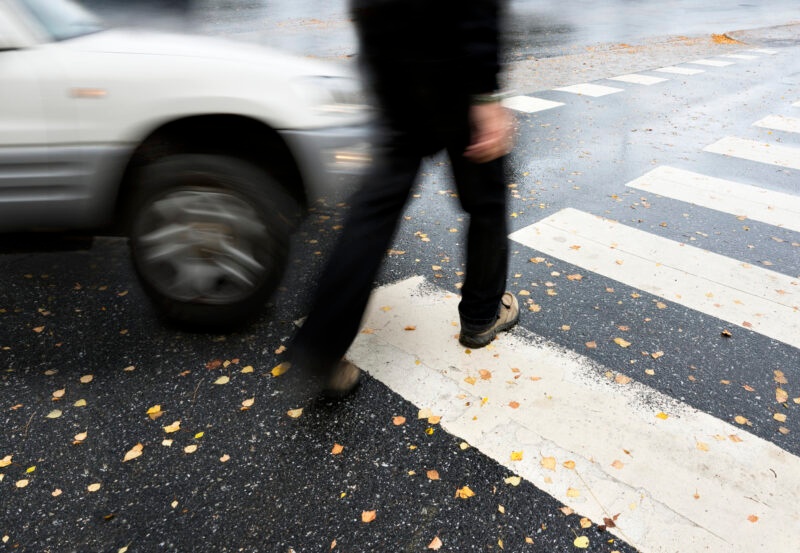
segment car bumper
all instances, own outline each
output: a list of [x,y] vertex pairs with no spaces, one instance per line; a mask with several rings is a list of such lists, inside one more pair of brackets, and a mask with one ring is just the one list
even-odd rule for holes
[[328,198],[334,196],[338,197],[353,190],[372,161],[372,150],[371,145],[375,130],[370,125],[306,130],[285,130],[280,133],[295,157],[305,186],[307,197],[310,201],[323,197]]

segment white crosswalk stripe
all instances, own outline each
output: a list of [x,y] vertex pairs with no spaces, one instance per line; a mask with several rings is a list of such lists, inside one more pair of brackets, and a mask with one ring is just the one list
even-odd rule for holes
[[704,70],[700,69],[686,68],[678,66],[669,66],[656,69],[654,71],[673,74],[684,75],[696,75],[705,72]]
[[782,274],[671,240],[574,209],[565,209],[535,224],[511,234],[510,238],[517,242],[567,262],[739,326],[747,328],[796,347],[800,347],[800,280]]
[[776,130],[795,133],[800,133],[800,118],[791,117],[787,117],[779,115],[770,115],[754,123],[754,126]]
[[742,60],[752,60],[757,59],[760,57],[759,56],[744,54],[726,54],[719,56],[721,57]]
[[735,137],[726,137],[704,148],[705,151],[767,164],[775,165],[793,169],[800,169],[800,148],[773,143],[767,143]]
[[368,330],[360,335],[347,354],[355,363],[420,408],[428,408],[441,417],[441,426],[510,470],[597,523],[618,513],[617,527],[609,530],[644,553],[671,553],[793,551],[800,537],[800,459],[761,439],[636,382],[620,384],[586,358],[561,349],[520,329],[502,336],[486,349],[468,352],[455,340],[458,297],[417,277],[375,291],[365,322]]
[[559,107],[565,104],[561,102],[557,102],[529,96],[515,96],[502,101],[504,106],[510,109],[527,113],[532,113],[542,111]]
[[628,74],[609,78],[609,80],[613,80],[622,82],[626,82],[634,84],[639,84],[647,86],[664,82],[666,82],[668,79],[639,74]]
[[580,84],[557,88],[554,90],[580,95],[595,97],[599,97],[616,93],[623,92],[623,89],[588,83]]
[[740,183],[708,176],[667,166],[661,166],[628,183],[627,186],[696,205],[784,228],[800,232],[800,197]]
[[726,67],[734,64],[734,62],[725,61],[721,60],[707,59],[700,59],[702,60],[697,60],[686,63],[715,67]]

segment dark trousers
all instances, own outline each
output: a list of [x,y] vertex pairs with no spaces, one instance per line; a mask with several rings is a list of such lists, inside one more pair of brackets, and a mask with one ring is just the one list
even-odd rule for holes
[[[500,299],[505,289],[508,260],[506,213],[506,190],[503,158],[482,165],[469,162],[462,154],[470,140],[467,108],[450,120],[460,122],[449,130],[440,128],[430,132],[405,132],[394,125],[383,135],[379,158],[350,202],[351,207],[339,239],[321,276],[310,313],[291,345],[290,358],[295,366],[325,378],[344,355],[358,332],[377,272],[391,242],[416,178],[423,156],[445,149],[450,158],[461,206],[469,215],[466,255],[466,274],[459,311],[463,323],[478,326],[488,325],[496,320]],[[426,140],[425,148],[420,147],[420,140]]]

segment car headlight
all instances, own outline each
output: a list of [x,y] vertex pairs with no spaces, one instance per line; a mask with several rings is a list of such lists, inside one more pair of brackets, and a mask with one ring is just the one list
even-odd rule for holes
[[314,110],[324,113],[339,114],[357,114],[362,113],[370,109],[363,90],[358,80],[344,77],[320,76],[304,77],[296,80],[294,84],[298,92]]

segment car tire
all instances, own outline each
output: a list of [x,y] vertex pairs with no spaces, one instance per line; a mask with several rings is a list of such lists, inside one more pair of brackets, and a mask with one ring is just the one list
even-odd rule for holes
[[247,161],[223,155],[182,154],[169,156],[145,166],[137,176],[130,225],[130,244],[133,263],[143,288],[161,315],[184,326],[218,329],[229,328],[243,323],[259,312],[280,282],[287,264],[290,232],[297,215],[297,205],[267,171]]

